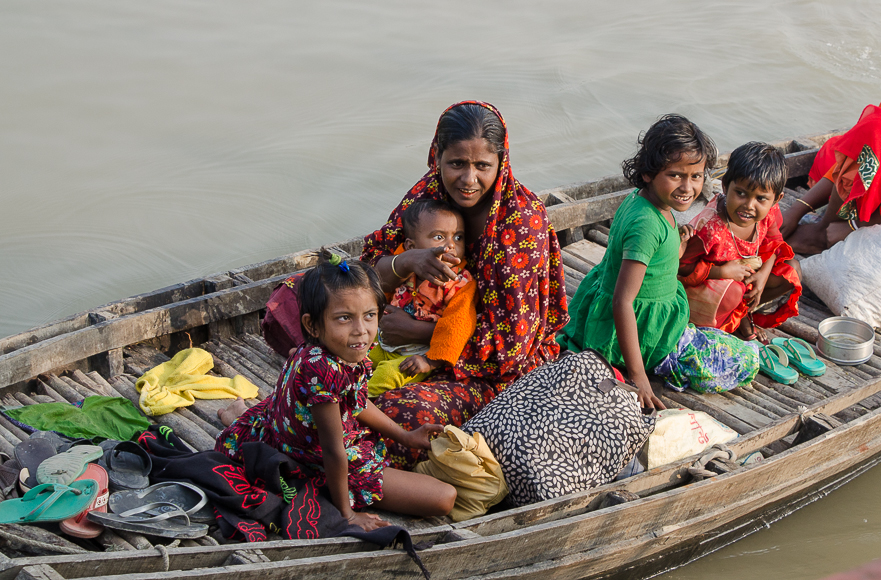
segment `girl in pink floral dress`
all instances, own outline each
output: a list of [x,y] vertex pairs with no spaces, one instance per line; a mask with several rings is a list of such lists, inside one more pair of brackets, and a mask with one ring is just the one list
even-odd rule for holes
[[445,515],[451,511],[456,498],[456,489],[431,477],[386,467],[386,446],[380,434],[408,447],[428,449],[430,434],[443,431],[441,425],[427,424],[414,431],[406,431],[376,408],[367,398],[367,380],[371,371],[366,356],[375,339],[384,299],[379,280],[372,268],[360,262],[345,262],[334,256],[305,275],[300,285],[302,325],[310,341],[292,354],[284,366],[274,393],[239,417],[219,435],[215,450],[241,462],[241,445],[246,442],[261,441],[277,448],[308,467],[325,474],[326,484],[334,504],[350,522],[368,531],[387,524],[374,515],[353,511],[371,505],[385,510],[421,516]]

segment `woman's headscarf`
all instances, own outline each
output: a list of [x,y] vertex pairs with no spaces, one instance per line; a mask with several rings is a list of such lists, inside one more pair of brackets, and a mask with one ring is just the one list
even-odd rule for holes
[[[479,377],[496,382],[508,382],[558,355],[559,347],[554,340],[554,334],[568,322],[564,279],[559,243],[543,205],[537,197],[514,178],[509,162],[508,135],[504,119],[492,105],[477,101],[463,101],[448,108],[444,113],[455,107],[470,104],[479,105],[493,112],[501,121],[505,131],[504,146],[497,177],[492,192],[492,204],[483,234],[466,251],[467,267],[478,284],[478,321],[475,333],[454,368],[456,378]],[[366,237],[361,259],[374,265],[381,257],[393,254],[404,240],[401,214],[414,201],[424,197],[452,202],[444,187],[438,169],[436,155],[437,131],[428,158],[429,171],[407,194],[382,228]]]

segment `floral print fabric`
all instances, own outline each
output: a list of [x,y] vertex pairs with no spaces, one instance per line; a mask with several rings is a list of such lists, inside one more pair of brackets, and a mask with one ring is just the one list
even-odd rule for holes
[[283,368],[274,393],[247,411],[219,435],[214,449],[242,463],[241,447],[245,442],[261,441],[281,451],[304,465],[323,473],[323,455],[310,407],[326,403],[339,403],[343,431],[343,443],[349,462],[348,482],[350,501],[353,508],[361,508],[382,499],[382,471],[386,463],[386,447],[381,437],[357,422],[357,415],[365,408],[367,400],[366,379],[369,373],[368,362],[363,362],[352,367],[341,361],[320,345],[305,345],[291,356]]
[[700,392],[722,393],[751,383],[759,369],[758,346],[752,342],[745,342],[725,332],[714,328],[696,327],[689,323],[678,343],[677,349],[665,358],[652,372],[664,378],[666,386],[678,391],[683,391],[689,387]]

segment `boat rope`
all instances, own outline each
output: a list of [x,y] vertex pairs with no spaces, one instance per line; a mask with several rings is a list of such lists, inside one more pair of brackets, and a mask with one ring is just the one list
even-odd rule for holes
[[706,469],[706,465],[711,461],[715,459],[726,459],[733,462],[737,456],[730,448],[723,444],[715,444],[699,459],[694,462],[688,469],[689,474],[691,475],[694,481],[700,481],[704,479],[714,477],[719,474]]
[[167,548],[175,548],[180,544],[180,540],[176,539],[167,546],[160,544],[154,546],[159,553],[162,558],[163,562],[163,571],[168,572],[170,567],[170,559],[168,553]]

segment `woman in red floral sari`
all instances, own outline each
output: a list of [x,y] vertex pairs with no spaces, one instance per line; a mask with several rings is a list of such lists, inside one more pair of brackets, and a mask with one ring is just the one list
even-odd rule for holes
[[[457,258],[442,253],[444,248],[398,252],[403,240],[401,212],[420,197],[447,200],[464,215],[466,234],[466,267],[478,282],[477,329],[455,366],[433,374],[429,382],[408,385],[382,394],[374,403],[391,418],[411,430],[425,423],[462,425],[514,380],[560,354],[554,336],[568,321],[565,291],[559,243],[542,203],[514,178],[509,164],[507,129],[499,111],[487,103],[467,101],[452,106],[441,116],[428,158],[429,172],[410,190],[382,228],[367,237],[361,259],[375,266],[387,291],[391,291],[411,272],[440,284],[456,277],[448,265],[459,263]],[[415,320],[401,310],[389,308],[380,323],[384,341],[390,344],[429,342],[434,324]],[[415,451],[389,443],[392,466],[409,469],[419,458]]]

